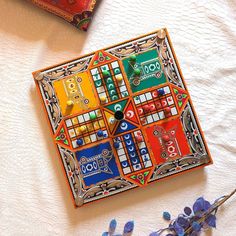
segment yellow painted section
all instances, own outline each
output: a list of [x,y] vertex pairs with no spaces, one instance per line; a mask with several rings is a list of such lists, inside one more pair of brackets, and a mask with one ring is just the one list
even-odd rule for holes
[[114,116],[110,113],[106,111],[105,110],[105,114],[109,127],[110,131],[113,132],[115,127],[115,121],[114,123],[110,123],[110,121],[113,117],[114,120]]
[[[87,111],[89,109],[97,107],[99,104],[94,94],[95,94],[92,83],[87,72],[83,72],[73,75],[69,76],[63,79],[55,81],[53,84],[57,98],[58,98],[61,111],[63,116],[73,115],[79,113]],[[78,123],[75,119],[74,121],[72,121],[74,125]],[[73,104],[70,103],[72,102]]]

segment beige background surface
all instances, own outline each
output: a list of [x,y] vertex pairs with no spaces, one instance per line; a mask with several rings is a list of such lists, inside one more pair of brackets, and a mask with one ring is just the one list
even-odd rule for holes
[[[134,236],[146,236],[153,230],[167,225],[161,218],[163,210],[169,210],[175,217],[185,205],[192,204],[197,197],[202,195],[211,200],[231,191],[235,188],[236,176],[236,85],[236,0],[230,0],[203,0],[189,1],[171,0],[165,1],[155,0],[105,0],[99,5],[92,24],[88,33],[81,32],[60,19],[35,7],[23,0],[0,0],[0,145],[0,235],[61,235],[98,236],[105,230],[110,220],[115,217],[118,221],[120,230],[127,220],[134,219],[136,225]],[[74,209],[58,158],[50,136],[49,128],[32,79],[31,72],[72,58],[157,29],[164,26],[168,28],[194,104],[215,162],[212,166],[154,184],[142,189],[127,192],[79,209]],[[236,202],[235,197],[219,211],[217,229],[206,235],[223,236],[236,235]]]

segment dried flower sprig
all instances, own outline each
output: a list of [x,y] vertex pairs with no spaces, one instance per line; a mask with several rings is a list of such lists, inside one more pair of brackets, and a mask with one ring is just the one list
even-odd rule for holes
[[[204,230],[211,228],[216,228],[216,214],[219,207],[223,204],[231,197],[236,193],[236,188],[233,192],[228,195],[223,196],[215,200],[213,204],[206,200],[202,197],[198,198],[194,203],[192,208],[188,207],[184,207],[183,213],[179,214],[177,218],[171,221],[171,216],[169,212],[163,212],[163,219],[170,221],[169,226],[163,229],[161,229],[150,234],[149,236],[197,236]],[[115,232],[117,224],[116,220],[114,218],[110,223],[108,231],[103,233],[102,236],[130,236],[134,229],[134,222],[130,221],[125,224],[123,234],[116,234]]]
[[[171,221],[168,227],[157,231],[150,234],[149,236],[195,236],[199,235],[201,231],[211,228],[216,228],[216,213],[219,207],[226,201],[236,193],[236,188],[233,192],[228,195],[219,198],[215,200],[213,204],[206,200],[202,197],[198,198],[193,205],[192,210],[189,206],[184,208],[184,213],[181,213],[176,219]],[[171,217],[168,212],[163,212],[163,218],[169,221]]]
[[116,228],[117,224],[116,220],[114,219],[112,220],[110,221],[112,222],[110,222],[108,231],[103,233],[102,236],[130,236],[132,234],[134,227],[134,222],[132,221],[127,222],[124,227],[123,234],[119,234],[115,233]]

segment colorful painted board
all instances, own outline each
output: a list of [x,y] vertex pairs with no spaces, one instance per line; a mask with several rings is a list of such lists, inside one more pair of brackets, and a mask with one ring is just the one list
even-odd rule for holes
[[92,18],[93,11],[97,0],[29,0],[38,6],[60,17],[64,19],[76,27],[82,30],[86,31],[90,22]]
[[155,32],[140,37],[81,57],[75,60],[44,69],[33,73],[38,90],[48,117],[54,141],[63,164],[75,205],[78,206],[140,186],[142,187],[152,182],[213,163],[196,116],[166,28]]

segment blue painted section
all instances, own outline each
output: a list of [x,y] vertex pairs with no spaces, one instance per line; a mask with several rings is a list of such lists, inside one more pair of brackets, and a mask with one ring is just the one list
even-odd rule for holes
[[135,146],[134,141],[131,134],[127,134],[123,135],[123,138],[125,146],[129,156],[130,161],[133,167],[134,167],[140,164],[140,160],[136,149]]
[[83,176],[83,179],[86,186],[89,186],[105,180],[119,176],[119,171],[116,164],[114,155],[113,155],[111,147],[109,142],[107,142],[85,149],[86,150],[81,150],[76,152],[76,157],[79,163],[79,165],[80,171]]
[[121,121],[120,122],[116,130],[115,135],[121,134],[121,133],[129,131],[134,129],[137,128],[136,126],[128,122],[128,121],[123,120]]

